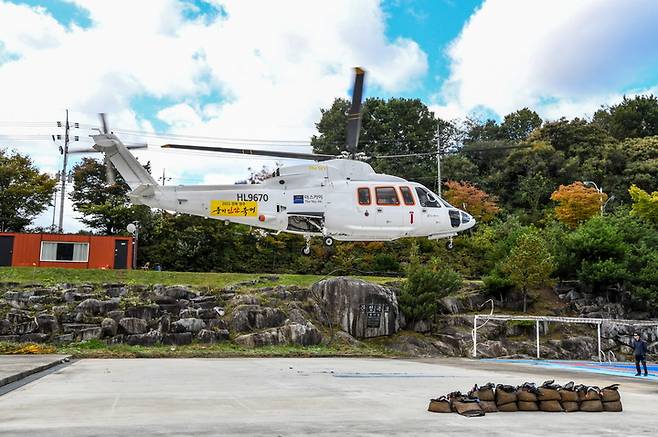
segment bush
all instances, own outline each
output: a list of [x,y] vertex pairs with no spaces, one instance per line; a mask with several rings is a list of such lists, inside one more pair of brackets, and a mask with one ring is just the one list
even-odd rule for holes
[[484,283],[486,293],[491,296],[503,301],[504,296],[513,288],[514,284],[508,277],[504,276],[495,268],[490,274],[483,277],[482,279]]
[[399,301],[400,307],[408,322],[414,322],[428,319],[434,316],[437,310],[438,300],[459,290],[462,284],[462,276],[451,269],[443,267],[436,271],[412,262],[407,273],[407,280],[402,290]]

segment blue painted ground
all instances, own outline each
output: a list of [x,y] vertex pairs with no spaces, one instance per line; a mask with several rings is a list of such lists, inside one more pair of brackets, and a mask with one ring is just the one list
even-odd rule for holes
[[647,368],[650,374],[646,377],[643,376],[639,377],[634,376],[636,372],[635,362],[614,362],[612,363],[585,361],[539,360],[507,359],[487,359],[483,361],[514,363],[563,370],[572,370],[607,375],[629,377],[641,380],[647,380],[658,381],[658,364],[653,364],[647,363]]

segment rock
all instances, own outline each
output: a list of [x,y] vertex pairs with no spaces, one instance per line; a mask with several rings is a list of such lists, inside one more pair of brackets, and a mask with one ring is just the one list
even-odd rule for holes
[[37,323],[33,320],[30,320],[30,321],[14,325],[13,328],[13,333],[17,335],[21,335],[31,333],[37,331],[38,327]]
[[223,316],[225,312],[224,308],[216,306],[211,308],[199,308],[197,311],[197,317],[205,320],[212,319]]
[[125,338],[125,342],[130,345],[153,346],[161,340],[161,336],[158,332],[153,330],[147,333],[128,335]]
[[235,338],[235,342],[240,345],[247,347],[258,347],[285,344],[315,345],[320,343],[322,339],[321,334],[314,325],[309,322],[304,325],[293,323],[288,324],[278,328],[272,328],[258,333],[246,334]]
[[397,298],[394,290],[383,286],[352,278],[344,277],[338,277],[323,280],[313,285],[311,290],[323,307],[322,313],[326,313],[334,326],[340,326],[345,331],[356,338],[367,338],[394,334],[400,329],[399,312]]
[[2,336],[7,335],[11,333],[11,323],[7,320],[2,319],[1,321],[0,319],[0,336]]
[[93,297],[90,293],[81,293],[77,291],[79,290],[73,289],[64,292],[63,297],[64,299],[67,303],[80,302]]
[[505,356],[509,354],[508,350],[504,347],[502,341],[488,340],[478,341],[477,348],[478,358],[493,358]]
[[21,338],[17,335],[3,335],[5,336],[0,336],[0,342],[9,342],[14,343],[19,342],[19,338]]
[[421,333],[427,333],[431,331],[431,324],[429,321],[425,320],[420,320],[415,322],[411,328],[414,332]]
[[198,318],[198,310],[195,308],[186,308],[182,310],[181,310],[179,316],[180,314],[180,318]]
[[57,319],[54,315],[46,314],[39,314],[36,318],[37,323],[39,332],[49,334],[56,333],[59,329]]
[[226,330],[229,326],[227,322],[225,320],[221,319],[210,319],[206,321],[207,328],[211,330]]
[[197,333],[202,330],[206,328],[206,324],[203,320],[195,318],[183,318],[171,324],[171,330],[179,333],[184,332],[188,332]]
[[204,343],[215,343],[217,340],[217,332],[206,329],[201,329],[198,333],[196,337],[199,342]]
[[234,305],[258,305],[259,303],[257,296],[249,294],[237,294],[233,296],[232,300]]
[[118,327],[118,323],[114,319],[107,317],[101,323],[102,337],[114,337],[117,333]]
[[29,333],[27,334],[21,335],[19,341],[25,343],[42,343],[46,342],[49,338],[49,334],[39,333]]
[[199,308],[207,309],[211,309],[217,305],[217,298],[214,296],[200,296],[191,299],[191,303]]
[[76,308],[76,312],[82,313],[87,315],[96,316],[101,315],[103,305],[101,301],[97,299],[87,299],[78,304]]
[[167,333],[170,331],[171,327],[171,320],[169,315],[168,314],[164,314],[159,320],[158,322],[158,326],[157,330],[161,333]]
[[107,313],[107,317],[111,318],[117,322],[118,323],[122,318],[126,317],[125,312],[121,310],[116,310],[114,311],[110,311]]
[[456,314],[479,310],[481,304],[486,301],[486,297],[478,293],[472,293],[467,295],[458,297],[445,297],[439,300],[439,313]]
[[82,330],[84,329],[96,327],[98,326],[92,324],[70,323],[63,323],[62,328],[65,334],[72,333],[72,334],[76,334]]
[[192,333],[188,332],[182,333],[167,333],[162,335],[161,343],[167,345],[186,345],[192,343]]
[[289,343],[306,346],[319,344],[322,340],[322,336],[319,330],[310,322],[303,324],[293,322],[285,325],[280,328],[288,342]]
[[29,312],[21,310],[12,309],[8,312],[6,317],[9,322],[13,325],[29,322],[34,319]]
[[102,335],[102,329],[98,326],[82,329],[77,333],[76,339],[79,341],[83,341],[95,339],[100,339]]
[[334,332],[334,341],[335,341],[353,346],[359,346],[364,344],[347,333],[343,331],[336,331],[338,332]]
[[428,336],[401,333],[401,334],[386,340],[384,344],[388,348],[406,355],[431,357],[434,356],[459,356],[459,353],[455,354],[455,349],[448,344]]
[[57,336],[53,338],[53,342],[58,343],[68,343],[72,342],[76,339],[75,338],[74,334],[70,333],[69,334],[65,334]]
[[217,340],[220,341],[228,341],[230,338],[228,329],[219,329],[215,331]]
[[157,318],[158,314],[159,307],[156,305],[146,305],[142,306],[138,306],[125,309],[125,317],[137,318],[149,321]]
[[128,334],[141,334],[146,333],[147,329],[147,322],[142,319],[131,317],[125,317],[120,320],[118,324],[122,331]]
[[178,285],[176,286],[170,286],[165,288],[158,294],[171,297],[175,299],[190,299],[194,298],[199,295],[187,287]]
[[119,285],[112,285],[108,286],[106,285],[105,287],[107,296],[113,298],[117,298],[122,296],[126,294],[127,290],[125,286]]
[[238,332],[242,332],[281,326],[286,321],[286,316],[284,312],[277,308],[263,307],[256,305],[240,305],[232,311],[232,318],[230,322],[231,329]]

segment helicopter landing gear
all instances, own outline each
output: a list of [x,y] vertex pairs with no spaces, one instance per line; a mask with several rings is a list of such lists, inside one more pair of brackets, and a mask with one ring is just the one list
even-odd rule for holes
[[309,236],[304,236],[305,242],[306,243],[304,248],[301,251],[303,255],[308,256],[311,254],[311,246],[310,248],[311,237]]
[[452,250],[454,246],[453,241],[453,237],[449,237],[449,239],[447,243],[446,242],[446,247],[448,250]]
[[328,236],[326,237],[324,237],[323,240],[325,246],[329,247],[333,246],[334,242],[334,240],[332,237]]

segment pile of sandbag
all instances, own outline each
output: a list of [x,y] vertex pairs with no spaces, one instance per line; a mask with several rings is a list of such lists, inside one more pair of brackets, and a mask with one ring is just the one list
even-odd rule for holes
[[594,386],[577,385],[572,381],[563,386],[556,384],[552,379],[538,386],[534,383],[526,382],[518,386],[488,383],[482,386],[476,385],[465,395],[458,391],[430,400],[428,412],[447,413],[454,412],[469,417],[483,416],[487,413],[500,412],[533,411],[554,412],[574,412],[578,411],[593,412],[622,412],[621,399],[618,388],[620,384],[614,384],[602,389]]

